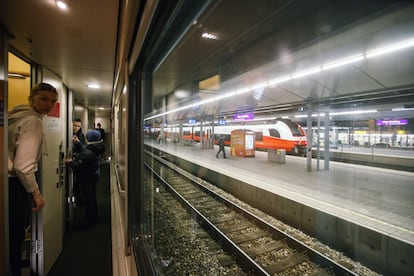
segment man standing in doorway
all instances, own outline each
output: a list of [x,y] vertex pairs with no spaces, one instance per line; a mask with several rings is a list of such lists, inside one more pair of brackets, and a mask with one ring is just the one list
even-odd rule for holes
[[8,125],[8,168],[9,202],[9,225],[10,255],[11,275],[16,276],[21,276],[22,259],[21,253],[25,235],[25,231],[30,213],[30,209],[33,201],[32,211],[38,211],[42,209],[45,203],[39,188],[37,177],[38,163],[41,156],[44,135],[43,131],[42,116],[50,112],[53,108],[58,100],[58,94],[55,88],[47,83],[40,83],[32,87],[29,98],[29,105],[21,105],[17,106],[9,112]]

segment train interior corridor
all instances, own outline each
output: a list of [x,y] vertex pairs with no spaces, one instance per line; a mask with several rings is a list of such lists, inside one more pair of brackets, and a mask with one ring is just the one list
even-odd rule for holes
[[92,227],[86,228],[81,228],[74,226],[67,226],[65,236],[64,234],[63,248],[62,252],[48,274],[48,276],[67,276],[71,275],[86,276],[93,275],[108,276],[112,275],[112,258],[111,219],[110,170],[110,165],[108,161],[101,164],[101,178],[97,186],[98,215],[99,215],[98,223]]

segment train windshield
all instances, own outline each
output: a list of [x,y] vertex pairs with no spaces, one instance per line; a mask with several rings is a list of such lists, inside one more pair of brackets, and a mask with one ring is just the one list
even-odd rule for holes
[[290,129],[292,133],[293,136],[303,136],[303,133],[302,133],[298,124],[292,121],[288,120],[280,120],[282,121],[287,124],[287,125]]

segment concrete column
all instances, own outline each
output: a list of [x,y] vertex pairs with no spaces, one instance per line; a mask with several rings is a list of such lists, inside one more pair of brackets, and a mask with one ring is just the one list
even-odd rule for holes
[[312,109],[313,107],[311,103],[308,103],[307,108],[307,171],[310,172],[312,171],[312,127]]
[[324,134],[324,168],[325,170],[329,170],[330,153],[329,151],[330,149],[329,144],[330,140],[329,138],[330,122],[330,118],[329,111],[325,111],[324,122],[325,129]]

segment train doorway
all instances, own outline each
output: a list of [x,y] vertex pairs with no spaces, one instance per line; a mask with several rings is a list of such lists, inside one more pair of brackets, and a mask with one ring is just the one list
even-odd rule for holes
[[66,100],[65,91],[60,79],[52,73],[42,67],[34,65],[11,53],[8,54],[8,104],[7,109],[9,110],[15,106],[28,103],[31,85],[40,82],[47,82],[54,86],[58,92],[58,102],[53,110],[46,116],[42,119],[44,135],[43,151],[38,170],[39,178],[39,188],[46,202],[46,204],[40,212],[31,213],[31,217],[28,218],[24,245],[22,249],[22,255],[23,265],[22,274],[46,275],[54,263],[61,252],[63,247],[64,211],[64,166],[64,154],[63,152],[66,147],[66,128],[64,127],[67,120],[65,113]]

